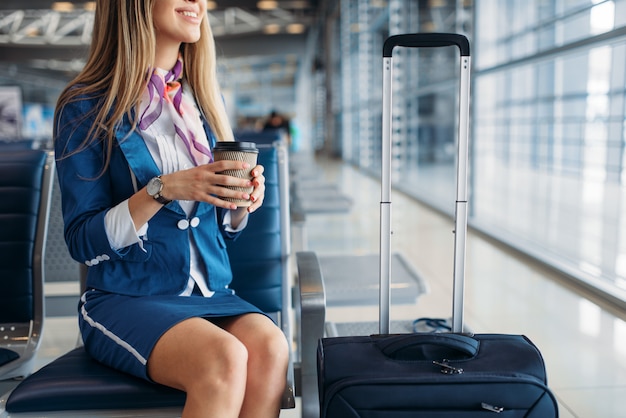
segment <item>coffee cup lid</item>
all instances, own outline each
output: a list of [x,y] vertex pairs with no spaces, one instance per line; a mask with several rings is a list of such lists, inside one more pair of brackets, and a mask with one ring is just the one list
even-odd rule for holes
[[218,151],[235,151],[254,152],[258,152],[255,142],[249,142],[227,141],[218,141],[213,148],[213,150]]

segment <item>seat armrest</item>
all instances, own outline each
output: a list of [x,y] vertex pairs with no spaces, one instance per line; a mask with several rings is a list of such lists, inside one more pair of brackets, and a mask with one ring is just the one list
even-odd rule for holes
[[297,252],[296,259],[299,287],[299,298],[300,330],[301,376],[302,411],[302,418],[319,417],[319,400],[317,384],[317,348],[318,342],[323,336],[324,331],[326,302],[323,277],[317,257],[314,252]]

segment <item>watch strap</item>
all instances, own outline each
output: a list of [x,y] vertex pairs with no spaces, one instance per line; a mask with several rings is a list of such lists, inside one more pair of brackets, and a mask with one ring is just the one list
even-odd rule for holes
[[167,199],[161,195],[160,191],[159,193],[156,194],[152,197],[159,203],[165,205],[169,204],[172,201],[168,199]]

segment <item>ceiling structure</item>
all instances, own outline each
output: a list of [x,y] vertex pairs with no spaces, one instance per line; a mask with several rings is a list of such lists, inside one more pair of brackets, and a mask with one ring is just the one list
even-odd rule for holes
[[[82,0],[65,1],[27,0],[3,0],[0,4],[0,46],[37,45],[71,46],[88,44],[92,27],[95,2]],[[257,0],[224,0],[210,2],[209,15],[215,38],[257,35],[271,35],[281,33],[299,34],[304,32],[313,21],[317,7],[316,0],[293,0],[279,1]]]
[[[83,67],[91,37],[95,6],[95,1],[80,0],[64,1],[42,0],[0,0],[0,65],[15,73],[28,72],[44,72],[47,77],[66,79]],[[258,61],[275,66],[285,62],[293,69],[293,54],[302,49],[307,30],[314,24],[319,0],[216,0],[208,2],[209,9],[208,13],[220,55],[229,58],[236,58],[238,63],[246,56],[248,62]]]

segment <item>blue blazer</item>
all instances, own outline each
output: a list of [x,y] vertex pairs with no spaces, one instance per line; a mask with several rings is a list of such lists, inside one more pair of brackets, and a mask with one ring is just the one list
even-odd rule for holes
[[[175,295],[183,291],[188,283],[190,268],[189,244],[192,236],[207,270],[207,283],[212,290],[224,289],[233,279],[224,239],[237,236],[224,230],[222,224],[224,210],[203,202],[197,203],[191,216],[187,216],[176,200],[165,206],[149,221],[147,234],[143,237],[143,250],[138,243],[119,250],[111,249],[105,230],[104,217],[108,210],[135,193],[131,173],[131,169],[137,181],[137,189],[141,189],[153,177],[161,174],[142,138],[126,118],[116,131],[117,140],[112,149],[110,163],[102,175],[106,143],[101,141],[75,153],[93,124],[93,112],[98,105],[98,99],[88,97],[67,105],[56,115],[55,154],[62,198],[62,208],[65,227],[65,239],[72,258],[88,265],[87,287],[127,295]],[[212,146],[216,140],[203,119],[206,132]]]

